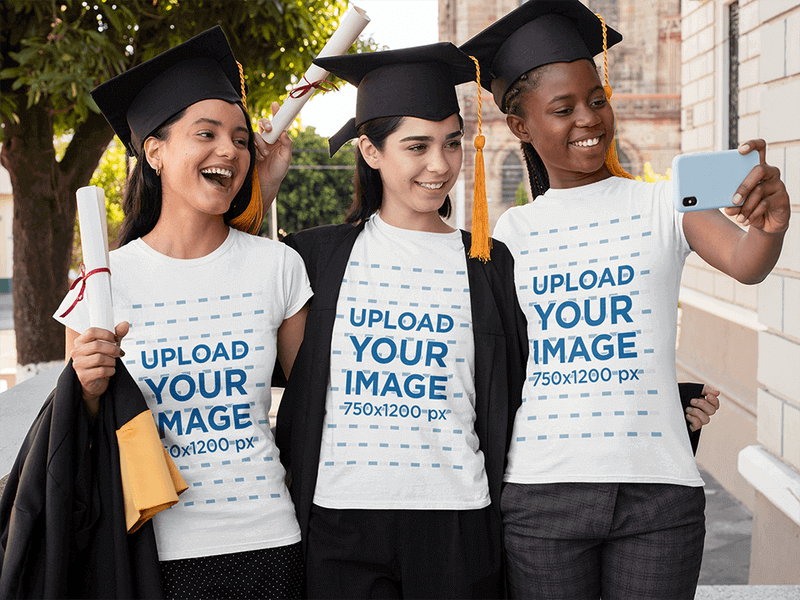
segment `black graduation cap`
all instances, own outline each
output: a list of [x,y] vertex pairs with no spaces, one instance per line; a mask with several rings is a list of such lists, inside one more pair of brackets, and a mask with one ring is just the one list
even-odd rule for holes
[[314,63],[358,88],[356,114],[342,129],[328,140],[331,157],[346,141],[357,137],[357,127],[377,117],[408,116],[434,121],[440,121],[460,111],[454,86],[476,79],[476,67],[474,62],[449,41],[434,44],[390,51],[334,56],[314,59]]
[[242,84],[239,68],[221,27],[217,26],[103,83],[91,92],[92,97],[130,154],[136,156],[140,154],[144,140],[169,118],[196,102],[209,99],[219,99],[234,103],[241,101]]
[[[503,97],[512,84],[523,74],[537,67],[558,62],[572,62],[579,59],[590,59],[604,51],[603,28],[600,18],[578,0],[530,0],[475,36],[460,47],[466,54],[476,57],[481,65],[481,85],[493,93],[495,103],[503,111]],[[621,34],[607,26],[607,49],[622,40]]]

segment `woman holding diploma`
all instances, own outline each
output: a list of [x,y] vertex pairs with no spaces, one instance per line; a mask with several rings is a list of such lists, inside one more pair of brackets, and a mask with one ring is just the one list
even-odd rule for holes
[[[269,425],[272,370],[277,356],[285,372],[290,372],[301,338],[311,291],[300,256],[285,245],[245,233],[261,225],[262,197],[273,199],[289,164],[291,144],[284,133],[272,147],[253,133],[244,105],[244,83],[223,31],[216,27],[99,86],[91,93],[112,127],[137,161],[127,187],[124,203],[125,216],[118,249],[109,253],[116,334],[88,326],[88,315],[83,301],[68,312],[74,294],[68,295],[57,314],[67,328],[67,346],[89,410],[94,411],[120,356],[139,386],[155,418],[163,442],[189,486],[176,505],[153,518],[164,590],[169,598],[299,597],[302,591],[303,568],[299,528]],[[257,164],[260,186],[253,174]]]
[[356,195],[347,224],[315,228],[289,236],[285,241],[304,258],[314,292],[303,342],[281,404],[277,436],[284,460],[291,464],[292,491],[306,547],[308,596],[315,598],[502,598],[504,582],[498,500],[514,400],[519,401],[525,352],[524,321],[515,299],[511,259],[503,244],[495,243],[489,262],[469,258],[471,237],[441,220],[450,212],[449,194],[461,170],[463,129],[454,85],[475,79],[475,64],[449,42],[401,50],[319,59],[315,63],[358,87],[356,117],[330,140],[333,153],[348,139],[357,138]]
[[623,39],[578,0],[530,0],[464,44],[461,49],[479,58],[485,79],[512,132],[521,140],[536,200],[504,213],[494,232],[513,252],[517,294],[526,314],[531,347],[521,408],[517,411],[501,500],[511,596],[517,598],[634,598],[693,599],[703,554],[705,496],[679,412],[674,358],[679,287],[684,260],[693,249],[710,264],[744,283],[759,283],[777,262],[790,213],[789,200],[778,169],[765,163],[763,139],[742,144],[740,153],[759,151],[761,160],[739,188],[729,213],[751,228],[745,233],[717,210],[680,214],[672,206],[670,182],[638,183],[620,168],[614,149],[615,120],[609,101],[611,90],[601,79],[592,58]]

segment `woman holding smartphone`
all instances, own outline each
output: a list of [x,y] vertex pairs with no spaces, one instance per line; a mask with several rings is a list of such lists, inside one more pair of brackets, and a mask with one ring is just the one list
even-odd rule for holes
[[693,250],[714,266],[745,283],[761,282],[777,261],[790,213],[788,197],[777,168],[765,164],[763,140],[744,143],[739,152],[759,152],[761,160],[738,189],[730,214],[750,228],[745,232],[717,211],[680,214],[672,207],[670,181],[651,184],[635,181],[619,167],[613,151],[615,126],[609,87],[602,82],[592,58],[622,38],[577,0],[531,0],[468,41],[461,49],[480,58],[484,80],[513,133],[521,140],[535,198],[531,204],[507,211],[498,222],[494,234],[508,245],[514,256],[517,294],[526,315],[531,346],[521,408],[517,411],[501,503],[511,596],[518,598],[693,598],[702,558],[705,502],[701,480],[679,416],[674,356],[679,285],[685,257]]

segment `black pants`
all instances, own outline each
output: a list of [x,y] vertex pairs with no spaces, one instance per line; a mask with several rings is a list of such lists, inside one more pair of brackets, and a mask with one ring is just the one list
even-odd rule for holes
[[312,506],[309,526],[307,564],[308,598],[500,598],[503,594],[502,552],[498,533],[499,521],[490,507],[478,510],[337,510]]
[[171,599],[232,599],[236,598],[285,599],[297,599],[302,597],[303,565],[301,543],[259,550],[160,562],[162,581],[166,598]]
[[501,497],[509,587],[511,598],[558,600],[589,600],[601,597],[605,600],[633,600],[637,599],[690,600],[694,598],[701,565],[705,531],[705,499],[703,488],[664,484],[608,483],[567,483],[527,485],[510,483],[505,485]]

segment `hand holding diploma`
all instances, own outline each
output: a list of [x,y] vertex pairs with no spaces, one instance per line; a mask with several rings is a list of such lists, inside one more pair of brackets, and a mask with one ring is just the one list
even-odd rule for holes
[[[79,189],[77,193],[78,212],[83,252],[82,275],[72,286],[81,286],[76,300],[63,316],[69,313],[79,301],[86,301],[91,326],[74,340],[74,346],[71,353],[74,368],[83,388],[83,396],[92,415],[97,409],[97,400],[106,390],[110,377],[115,373],[115,359],[124,355],[119,345],[120,341],[128,331],[127,321],[114,327],[112,298],[111,294],[105,197],[104,190],[95,186],[88,186]],[[68,348],[70,344],[70,330],[68,330]]]
[[[264,131],[261,135],[268,144],[272,144],[277,140],[281,133],[289,127],[305,104],[310,98],[315,90],[320,88],[328,73],[322,68],[312,64],[304,75],[299,86],[295,88],[278,111],[274,116],[271,123],[271,131]],[[341,23],[328,42],[319,53],[318,57],[330,56],[344,54],[358,37],[370,20],[362,9],[353,6],[345,15]]]

